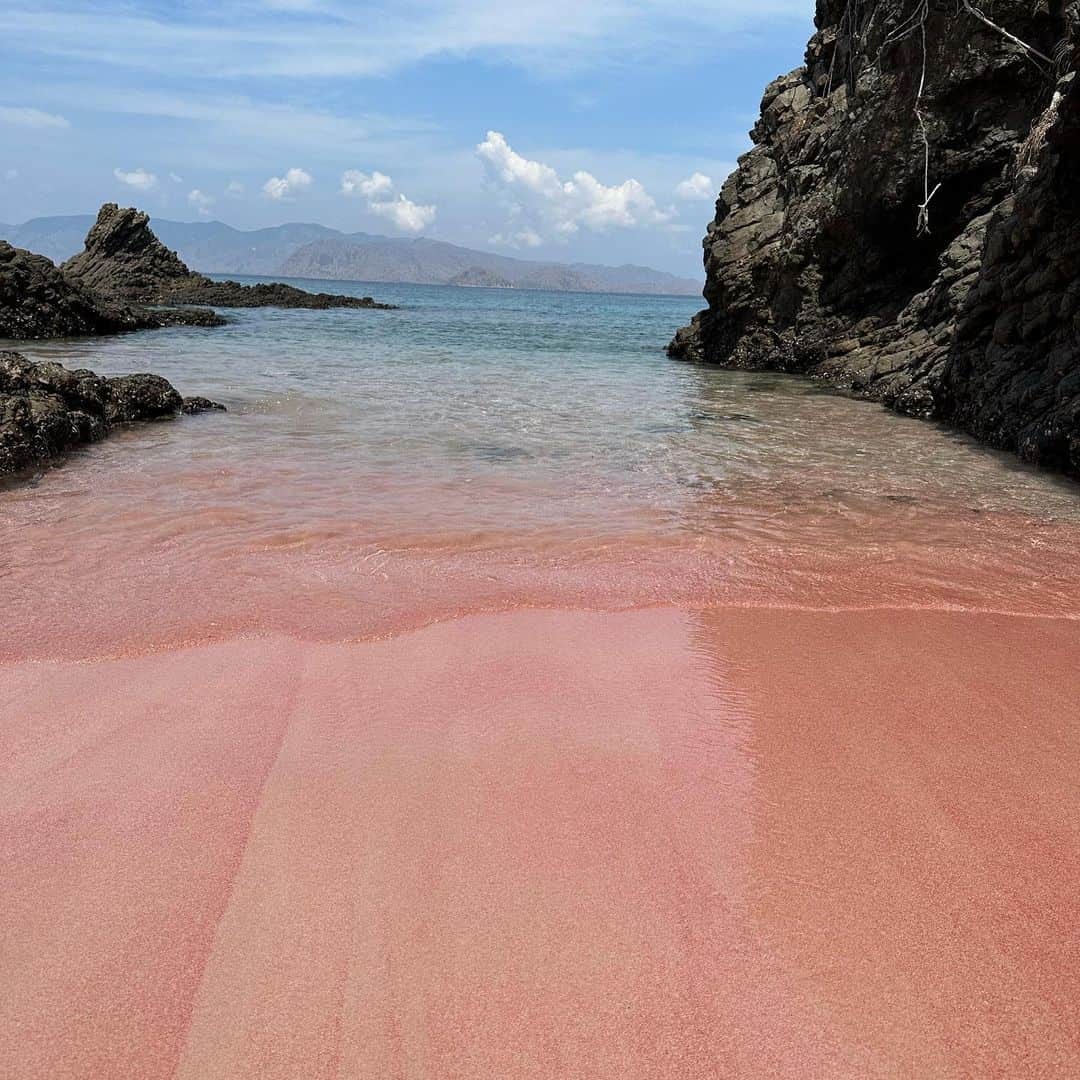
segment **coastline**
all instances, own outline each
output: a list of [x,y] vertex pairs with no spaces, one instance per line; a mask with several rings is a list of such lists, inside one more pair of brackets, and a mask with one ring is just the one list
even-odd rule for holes
[[[991,1080],[1080,1078],[1080,2],[816,0],[813,6],[658,3],[348,5],[301,0],[215,5],[112,0],[83,9],[47,0],[7,19],[9,89],[1,115],[0,230],[0,1080]],[[748,142],[728,128],[756,115]]]
[[150,368],[229,402],[229,423],[129,425],[33,484],[0,489],[5,619],[0,629],[0,946],[11,991],[0,1004],[0,1070],[20,1075],[489,1077],[680,1077],[818,1073],[853,1077],[1069,1071],[1080,1055],[1066,1016],[1078,989],[1067,931],[1078,874],[1074,657],[1080,650],[1080,518],[1074,486],[939,430],[784,378],[676,365],[647,347],[686,304],[416,289],[403,312],[241,311],[215,336],[183,331],[33,345],[32,358],[123,373]]

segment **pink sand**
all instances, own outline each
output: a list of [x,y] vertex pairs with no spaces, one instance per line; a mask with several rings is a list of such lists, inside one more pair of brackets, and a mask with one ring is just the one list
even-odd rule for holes
[[0,1074],[23,1077],[361,1077],[384,1078],[1066,1076],[1080,1073],[1080,941],[1076,931],[1080,890],[1080,622],[1068,619],[923,611],[823,612],[718,609],[607,613],[523,610],[469,616],[366,642],[313,642],[278,634],[69,659],[11,659],[0,680],[0,938],[5,992],[0,998]]

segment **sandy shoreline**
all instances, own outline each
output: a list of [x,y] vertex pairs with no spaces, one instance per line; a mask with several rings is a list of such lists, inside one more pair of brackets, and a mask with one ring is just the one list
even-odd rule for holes
[[916,611],[820,613],[717,609],[603,614],[553,610],[472,616],[374,643],[307,643],[284,637],[235,641],[98,662],[36,661],[4,665],[0,839],[4,855],[1,943],[8,991],[0,1008],[1,1070],[24,1076],[379,1076],[1070,1075],[1080,1063],[1075,1021],[1080,965],[1073,919],[1080,880],[1080,795],[1077,790],[1080,622]]

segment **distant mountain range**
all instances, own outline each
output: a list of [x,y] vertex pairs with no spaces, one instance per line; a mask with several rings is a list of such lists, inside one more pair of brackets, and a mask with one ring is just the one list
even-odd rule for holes
[[[321,225],[297,223],[250,231],[239,230],[218,221],[186,223],[154,218],[152,226],[156,235],[192,269],[210,273],[394,283],[398,282],[586,292],[616,292],[662,295],[701,295],[701,283],[646,267],[628,265],[616,267],[580,263],[568,264],[517,259],[434,240],[388,237],[362,233],[347,234]],[[94,220],[92,214],[36,218],[18,226],[0,225],[0,238],[59,262],[82,250],[85,237]]]

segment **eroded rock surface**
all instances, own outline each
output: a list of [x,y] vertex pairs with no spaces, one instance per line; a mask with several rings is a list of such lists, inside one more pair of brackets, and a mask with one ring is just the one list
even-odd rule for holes
[[164,311],[141,309],[122,302],[104,301],[81,286],[68,280],[49,259],[0,241],[0,338],[22,340],[69,336],[104,334],[174,325],[220,325],[223,320],[212,311],[192,309]]
[[198,304],[216,307],[357,308],[391,308],[370,298],[307,292],[282,283],[243,285],[234,281],[218,282],[192,271],[157,239],[150,227],[148,214],[132,208],[121,208],[114,204],[105,204],[88,234],[84,251],[72,257],[61,268],[65,277],[82,288],[107,299],[146,304]]
[[672,356],[704,362],[809,373],[908,413],[951,421],[992,445],[1017,451],[1026,459],[1080,474],[1080,102],[1077,6],[997,0],[978,10],[1047,58],[1034,57],[953,0],[931,0],[923,24],[916,4],[899,0],[820,0],[804,66],[768,86],[750,150],[724,186],[704,242],[707,308],[668,346]]
[[15,352],[1,351],[0,356],[0,477],[45,463],[73,447],[104,438],[115,425],[135,421],[166,418],[182,413],[225,408],[205,398],[183,398],[167,380],[153,374],[136,374],[106,378],[84,369],[71,370],[52,362],[36,363]]

